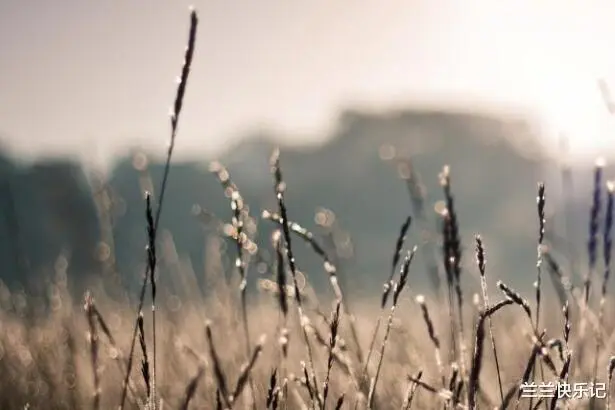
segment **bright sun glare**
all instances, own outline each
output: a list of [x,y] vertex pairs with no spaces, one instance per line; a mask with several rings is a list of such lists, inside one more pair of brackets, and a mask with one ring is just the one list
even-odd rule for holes
[[599,80],[586,77],[577,81],[570,81],[565,86],[553,87],[545,87],[539,98],[538,104],[541,116],[545,122],[547,134],[558,142],[562,137],[566,139],[569,158],[573,160],[582,161],[591,160],[598,156],[605,155],[605,151],[612,149],[615,145],[615,118],[609,110],[609,98],[608,88],[603,87],[608,83]]
[[598,156],[610,157],[609,151],[615,152],[615,118],[611,104],[611,90],[615,91],[615,70],[615,61],[609,52],[605,36],[601,32],[565,30],[553,33],[542,33],[544,40],[528,46],[532,49],[530,55],[535,61],[532,71],[533,75],[525,75],[526,87],[546,126],[546,131],[554,142],[559,143],[563,135],[567,140],[569,158],[574,161],[591,162]]
[[[612,22],[615,10],[612,2],[589,2],[546,0],[542,1],[518,0],[513,7],[510,3],[474,0],[482,4],[471,12],[458,14],[464,18],[463,29],[455,33],[459,41],[458,48],[464,50],[461,56],[470,55],[477,62],[482,59],[483,67],[491,67],[489,74],[496,74],[493,92],[508,96],[537,110],[545,127],[544,143],[551,153],[557,147],[563,134],[568,141],[570,159],[577,162],[592,163],[597,156],[614,157],[608,151],[615,153],[615,116],[610,113],[599,86],[599,80],[603,78],[615,94],[615,57],[611,51],[614,32]],[[477,83],[484,88],[488,87],[489,76],[485,75]],[[461,47],[472,43],[476,48]],[[491,36],[491,41],[478,41]]]

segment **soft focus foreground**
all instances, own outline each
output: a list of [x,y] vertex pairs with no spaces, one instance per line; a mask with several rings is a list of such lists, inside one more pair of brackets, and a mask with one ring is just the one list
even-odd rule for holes
[[[81,301],[72,299],[66,290],[66,277],[61,268],[48,287],[48,304],[2,289],[0,297],[0,375],[0,407],[5,408],[91,408],[95,389],[93,363],[99,375],[100,408],[117,408],[126,364],[126,352],[135,318],[133,304],[111,300],[96,286],[85,310]],[[461,356],[451,356],[451,330],[445,301],[426,300],[410,288],[401,296],[393,320],[387,324],[390,307],[386,308],[368,371],[363,373],[366,356],[378,316],[379,301],[353,306],[360,349],[355,344],[349,316],[342,314],[329,380],[329,409],[343,396],[343,408],[365,408],[371,379],[381,365],[372,408],[384,409],[453,407],[455,400],[461,406],[467,406],[468,380],[476,361],[473,348],[479,314],[484,302],[476,295],[465,297],[465,374],[461,373]],[[222,273],[213,262],[207,280],[213,295],[204,300],[195,289],[196,278],[191,271],[181,270],[158,295],[158,339],[157,392],[161,408],[181,408],[194,383],[189,408],[215,408],[220,387],[205,330],[209,319],[212,338],[228,390],[232,391],[247,359],[238,292],[238,279],[227,284]],[[320,396],[328,367],[332,304],[318,302],[308,286],[302,286],[303,302],[309,321],[305,323],[319,385],[309,387],[301,363],[311,371],[299,319],[289,291],[288,319],[283,319],[274,281],[263,283],[261,294],[247,309],[252,348],[261,339],[263,349],[250,373],[255,391],[246,388],[234,407],[241,408],[254,397],[257,408],[266,408],[267,396],[271,394],[271,375],[276,372],[274,388],[279,408],[310,408],[318,399],[311,398],[310,390],[315,389]],[[606,317],[600,328],[604,346],[590,325],[582,332],[583,315],[572,301],[570,340],[565,342],[564,315],[556,302],[548,301],[542,314],[547,332],[540,341],[544,346],[536,360],[537,339],[532,340],[533,328],[520,305],[507,306],[493,317],[493,335],[496,343],[504,395],[512,391],[511,404],[518,398],[515,388],[525,376],[527,381],[557,381],[571,354],[570,368],[562,379],[569,383],[593,381],[596,358],[598,382],[606,382],[610,354],[613,350],[612,309],[607,301]],[[482,364],[477,384],[473,385],[479,408],[493,408],[501,404],[497,373],[488,331],[483,337]],[[146,385],[139,370],[134,370],[128,397],[129,408],[142,408],[147,400]],[[587,400],[560,400],[562,405],[587,407]],[[493,303],[509,299],[494,291],[493,280],[489,280]],[[427,385],[416,388],[407,377],[420,375]],[[529,362],[536,359],[535,376],[524,375]],[[431,332],[422,317],[424,305],[434,326]],[[92,305],[96,311],[94,327],[87,323]],[[287,338],[289,350],[287,359],[281,354]],[[289,331],[285,339],[281,333],[286,323]],[[152,345],[151,336],[145,336],[147,347]],[[412,276],[420,268],[409,265]],[[596,408],[603,408],[605,401],[599,399]],[[526,408],[530,399],[524,398],[521,407]],[[141,350],[137,349],[136,360],[142,360]],[[151,321],[145,319],[145,329],[151,328]],[[384,357],[380,356],[385,342]]]

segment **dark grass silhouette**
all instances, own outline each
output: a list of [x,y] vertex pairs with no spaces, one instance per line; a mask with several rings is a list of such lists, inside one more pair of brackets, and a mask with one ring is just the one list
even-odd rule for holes
[[[93,286],[85,298],[84,313],[68,290],[66,264],[57,264],[55,277],[47,285],[49,310],[45,312],[27,295],[0,287],[0,409],[126,408],[153,409],[234,409],[238,408],[313,409],[536,408],[579,407],[610,408],[615,361],[612,305],[607,291],[610,272],[613,214],[613,183],[607,183],[606,217],[601,218],[602,168],[596,170],[588,246],[590,265],[581,287],[576,286],[549,251],[545,238],[546,223],[544,208],[547,197],[544,183],[538,185],[538,247],[536,293],[532,302],[503,282],[497,281],[498,295],[490,294],[486,282],[488,246],[478,234],[475,238],[478,283],[469,275],[461,275],[462,239],[459,232],[458,206],[454,200],[450,169],[447,165],[440,176],[445,202],[441,217],[443,283],[434,277],[435,296],[415,295],[411,279],[418,268],[411,263],[419,247],[425,252],[426,244],[404,244],[412,220],[424,221],[420,188],[416,179],[405,178],[415,215],[406,219],[396,237],[392,231],[392,266],[382,268],[383,291],[374,290],[374,301],[364,300],[350,310],[332,258],[317,236],[290,219],[293,207],[284,194],[294,186],[283,179],[282,155],[276,149],[271,158],[272,185],[277,211],[263,210],[262,219],[277,224],[271,243],[257,243],[244,226],[254,219],[225,167],[218,162],[211,165],[231,201],[232,221],[225,233],[233,242],[234,275],[228,275],[215,263],[205,275],[215,279],[206,299],[192,285],[195,274],[181,270],[169,280],[173,286],[162,287],[156,276],[158,265],[166,262],[157,255],[157,235],[187,79],[194,52],[198,17],[192,10],[188,44],[171,119],[171,141],[155,210],[150,194],[146,195],[144,226],[147,236],[146,269],[136,311],[130,303],[109,297],[102,286]],[[524,398],[521,385],[525,383],[604,383],[609,387],[605,398],[561,397]],[[328,276],[334,300],[319,301],[293,253],[294,238],[305,241],[323,261],[324,274]],[[270,246],[276,256],[268,265],[272,280],[262,281],[258,298],[249,304],[246,297],[248,265],[257,248]],[[597,304],[589,297],[602,250],[604,272]],[[542,285],[542,261],[546,261],[557,300],[546,300]],[[152,317],[142,313],[148,284],[151,290]],[[462,293],[466,282],[481,289],[472,300]],[[426,267],[435,276],[440,268],[432,257]],[[391,303],[383,331],[379,331],[390,299]],[[141,359],[140,373],[133,370],[133,362]],[[492,349],[484,346],[488,331]],[[257,341],[250,340],[253,333],[261,334]],[[402,253],[406,255],[396,276]],[[602,230],[603,247],[598,246]]]

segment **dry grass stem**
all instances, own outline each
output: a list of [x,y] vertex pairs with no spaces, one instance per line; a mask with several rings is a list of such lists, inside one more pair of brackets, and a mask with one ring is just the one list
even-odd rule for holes
[[417,249],[416,245],[406,256],[402,266],[399,281],[394,285],[393,294],[393,303],[391,307],[385,332],[384,338],[382,342],[379,354],[379,360],[377,366],[376,373],[372,380],[368,396],[368,408],[372,409],[373,407],[376,389],[383,363],[385,351],[388,341],[393,319],[400,295],[407,282],[409,274],[409,269]]
[[[193,58],[195,48],[198,20],[196,11],[192,9],[190,15],[190,23],[188,43],[186,49],[180,77],[178,82],[178,86],[171,116],[171,136],[166,158],[164,171],[160,189],[155,219],[153,225],[153,231],[155,236],[158,228],[170,169],[170,165],[175,143],[180,115],[182,110],[184,96]],[[136,338],[138,330],[138,323],[135,324],[133,331],[130,352],[128,356],[128,363],[121,396],[119,409],[123,410],[124,406],[129,382]],[[149,273],[149,263],[143,279],[137,312],[142,312]]]

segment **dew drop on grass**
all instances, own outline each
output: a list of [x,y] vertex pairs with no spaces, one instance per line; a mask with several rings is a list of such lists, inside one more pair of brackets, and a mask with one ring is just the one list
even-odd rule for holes
[[321,225],[321,226],[325,224],[326,218],[324,212],[317,212],[314,219],[316,224]]
[[446,213],[446,204],[444,201],[440,200],[434,203],[434,210],[437,214],[442,215],[444,216]]
[[249,254],[253,256],[257,254],[258,250],[258,246],[254,242],[250,242],[247,247],[247,250]]
[[223,231],[225,235],[230,237],[231,236],[233,235],[235,230],[233,226],[230,224],[225,224],[223,228]]

